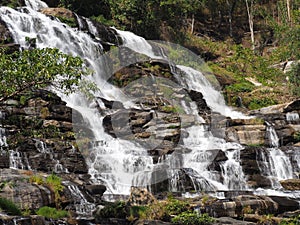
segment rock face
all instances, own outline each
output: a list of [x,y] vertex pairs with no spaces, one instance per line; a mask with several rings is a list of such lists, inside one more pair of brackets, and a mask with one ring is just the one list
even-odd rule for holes
[[63,17],[61,18],[74,19],[75,21],[75,17],[72,11],[69,10],[64,8],[45,8],[41,10],[41,13],[46,14],[44,15],[52,16],[60,18]]
[[245,207],[248,207],[254,214],[254,212],[258,214],[264,215],[265,214],[271,214],[277,212],[278,206],[278,204],[268,197],[262,197],[256,196],[247,195],[243,196],[238,196],[236,197],[231,201],[226,200],[226,201],[219,200],[213,203],[205,209],[210,214],[215,217],[235,217],[233,218],[242,217],[244,213],[245,215]]
[[[31,93],[35,96],[27,98],[26,93],[22,98],[26,98],[25,102],[16,101],[12,106],[13,101],[6,101],[7,105],[2,107],[1,111],[5,116],[1,122],[7,131],[7,138],[11,149],[10,154],[13,158],[12,163],[14,163],[13,167],[20,169],[35,169],[39,171],[63,173],[67,172],[80,173],[87,173],[87,166],[80,152],[75,148],[76,144],[72,124],[72,110],[68,107],[56,96],[49,92],[41,90]],[[21,159],[16,158],[19,153]]]
[[[58,205],[56,193],[52,186],[46,182],[47,177],[53,173],[60,177],[63,190],[59,192],[59,202],[60,206],[73,212],[74,215],[82,213],[84,207],[90,210],[84,213],[91,214],[94,207],[100,201],[102,196],[106,189],[104,185],[92,185],[85,160],[82,154],[78,149],[74,134],[72,123],[72,114],[77,116],[80,121],[79,115],[65,104],[59,97],[45,90],[39,90],[32,92],[28,92],[7,101],[0,107],[1,115],[0,121],[1,129],[5,130],[6,141],[9,146],[1,145],[0,169],[1,169],[0,178],[1,184],[0,197],[12,200],[15,203],[23,210],[36,210],[43,206],[54,206]],[[28,218],[30,222],[34,218]],[[45,221],[40,223],[45,225]]]
[[[129,140],[134,140],[144,147],[153,158],[156,163],[159,157],[164,155],[173,153],[180,146],[181,128],[193,125],[196,121],[194,116],[187,114],[181,103],[183,102],[187,105],[191,104],[194,99],[201,115],[206,115],[206,119],[209,120],[210,111],[201,93],[194,91],[188,92],[178,85],[176,80],[173,76],[170,69],[169,64],[163,61],[150,60],[150,61],[127,66],[116,72],[108,81],[123,89],[124,93],[134,99],[136,99],[135,106],[129,109],[124,109],[123,105],[118,102],[110,102],[102,100],[107,108],[103,108],[99,107],[99,111],[106,115],[103,121],[103,125],[106,132],[115,137],[122,138]],[[133,52],[128,58],[132,56]]]

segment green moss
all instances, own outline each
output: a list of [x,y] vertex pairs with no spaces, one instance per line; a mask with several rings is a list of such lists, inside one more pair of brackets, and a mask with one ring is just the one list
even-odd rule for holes
[[62,218],[67,217],[69,216],[68,212],[64,210],[58,210],[54,208],[46,206],[43,206],[45,207],[41,207],[37,212],[36,211],[37,215],[44,216],[45,218],[52,219],[58,219]]
[[295,132],[293,135],[293,137],[296,142],[300,142],[300,132],[298,131],[299,132]]
[[121,218],[125,219],[128,215],[128,212],[126,207],[126,203],[122,201],[118,201],[120,202],[110,203],[109,203],[100,211],[99,216],[101,218]]
[[176,216],[172,219],[172,222],[176,224],[189,225],[205,225],[212,224],[215,220],[207,214],[199,214],[195,212],[189,211],[188,212],[184,212]]
[[66,17],[56,16],[61,22],[66,24],[70,26],[71,27],[76,27],[77,25],[75,18],[68,18]]
[[238,83],[233,84],[226,87],[226,91],[233,92],[250,92],[254,90],[255,88],[255,86],[249,82],[245,81],[244,82]]
[[268,97],[263,97],[263,96],[260,98],[255,98],[251,99],[250,103],[248,104],[248,108],[252,110],[257,109],[264,107],[271,106],[269,105],[274,105],[278,103],[275,99],[272,99]]
[[55,200],[56,206],[58,209],[60,206],[60,197],[61,199],[60,192],[62,192],[64,188],[64,186],[62,184],[62,179],[56,175],[54,174],[52,174],[46,178],[46,183],[51,189],[54,193]]
[[39,185],[43,185],[45,182],[42,176],[38,175],[32,175],[31,177],[30,175],[29,182],[31,183],[35,183]]
[[5,198],[1,198],[0,196],[0,208],[5,211],[9,214],[14,215],[22,215],[22,213],[18,206],[13,202],[12,201]]

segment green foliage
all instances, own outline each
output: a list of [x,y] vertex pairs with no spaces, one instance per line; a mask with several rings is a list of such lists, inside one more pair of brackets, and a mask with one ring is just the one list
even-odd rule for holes
[[288,73],[289,79],[291,86],[292,87],[290,87],[293,94],[299,97],[300,95],[300,63],[296,63],[292,68],[292,70]]
[[132,221],[137,218],[146,219],[146,212],[148,208],[147,206],[131,206],[129,209],[129,216],[127,216],[127,220]]
[[115,24],[112,20],[106,19],[102,14],[97,16],[92,16],[91,19],[102,24],[109,26],[114,26]]
[[176,216],[172,219],[172,222],[176,224],[189,225],[205,225],[212,224],[214,221],[214,219],[207,214],[198,214],[195,212],[187,211],[189,212],[184,212]]
[[30,175],[29,182],[31,183],[35,183],[39,185],[43,185],[45,182],[42,176],[38,175],[32,175],[31,177]]
[[22,215],[22,213],[18,206],[13,202],[7,199],[0,197],[0,208],[5,211],[9,214],[14,215]]
[[182,201],[175,199],[171,197],[170,199],[169,197],[166,206],[165,204],[166,214],[171,215],[177,215],[188,210],[189,210],[189,203],[186,201]]
[[238,83],[233,84],[226,87],[226,90],[232,92],[249,92],[253,91],[255,87],[254,86],[254,85],[249,82],[245,81],[244,82]]
[[7,6],[12,8],[16,8],[22,6],[22,1],[20,0],[2,0],[0,4],[0,6]]
[[71,27],[75,27],[77,26],[76,21],[74,18],[70,18],[58,16],[56,16],[61,22],[66,24],[70,26]]
[[64,188],[64,186],[62,184],[62,179],[56,175],[54,174],[50,174],[46,179],[46,183],[51,189],[54,193],[56,206],[58,209],[60,206],[60,197],[61,199],[60,192],[62,192]]
[[0,88],[0,103],[26,90],[33,88],[42,88],[51,85],[63,91],[67,94],[76,90],[80,83],[81,77],[90,74],[89,70],[83,66],[83,62],[79,57],[75,57],[61,53],[58,49],[44,48],[46,49],[36,49],[20,51],[9,54],[5,53],[3,49],[0,49],[0,72],[2,78]]
[[41,207],[37,212],[36,211],[37,215],[43,216],[49,219],[57,219],[64,218],[69,216],[68,212],[64,210],[58,210],[54,208],[46,206],[43,206],[45,207]]
[[248,106],[248,108],[252,110],[257,109],[268,106],[277,104],[277,101],[268,97],[263,97],[259,98],[252,98]]
[[99,216],[101,218],[123,218],[123,219],[127,217],[128,215],[127,209],[126,207],[126,203],[122,201],[118,201],[120,202],[109,203],[100,211]]
[[300,215],[299,215],[295,217],[290,219],[284,219],[278,224],[281,225],[300,225]]
[[300,132],[298,131],[299,132],[295,132],[293,135],[294,140],[298,142],[300,141]]

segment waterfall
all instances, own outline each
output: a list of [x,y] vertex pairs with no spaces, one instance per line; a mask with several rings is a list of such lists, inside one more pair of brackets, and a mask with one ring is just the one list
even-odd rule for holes
[[233,150],[231,151],[226,151],[226,155],[228,159],[226,162],[221,165],[222,173],[222,174],[224,178],[224,184],[231,190],[240,190],[247,189],[247,186],[246,179],[239,161],[240,159],[240,151],[238,150]]
[[286,120],[289,122],[294,121],[298,121],[299,119],[299,114],[296,112],[288,112],[286,115]]
[[[118,194],[128,194],[132,185],[148,187],[152,182],[158,182],[162,179],[170,179],[170,185],[172,190],[178,189],[178,168],[191,168],[185,172],[190,176],[196,190],[213,190],[246,189],[246,180],[239,163],[239,153],[243,148],[235,143],[229,143],[222,139],[214,137],[203,125],[199,124],[204,121],[198,114],[194,103],[189,106],[183,105],[184,110],[195,115],[199,123],[185,129],[189,135],[183,138],[183,147],[189,148],[189,152],[180,154],[180,162],[174,162],[176,156],[168,156],[155,165],[152,158],[142,146],[132,141],[115,138],[105,133],[102,123],[105,115],[101,115],[95,105],[78,93],[67,96],[62,93],[57,92],[68,105],[81,113],[88,128],[93,131],[92,137],[88,137],[91,148],[85,149],[82,153],[85,157],[88,165],[91,178],[95,183],[101,183],[106,185],[109,193]],[[17,11],[7,7],[0,7],[1,19],[6,23],[13,36],[15,42],[26,48],[25,37],[36,38],[36,46],[40,48],[49,47],[58,48],[65,53],[82,57],[92,69],[94,73],[90,79],[100,87],[101,92],[97,93],[97,97],[120,101],[126,106],[131,104],[131,99],[120,90],[106,81],[110,76],[103,53],[103,49],[97,40],[92,38],[86,33],[68,26],[50,18],[35,10],[45,7],[44,3],[34,0],[29,0],[26,8],[22,8]],[[201,91],[207,103],[213,110],[226,116],[239,117],[244,117],[241,113],[235,112],[226,106],[222,96],[208,81],[201,72],[183,65],[177,67],[185,73],[174,75],[189,90]],[[164,51],[160,49],[159,53],[155,53],[151,44],[144,39],[129,32],[117,30],[125,45],[132,50],[150,57],[160,59],[167,59]],[[211,171],[207,168],[217,155],[213,151],[217,149],[226,152],[228,159],[222,166],[223,170],[221,177],[216,171]],[[50,149],[42,142],[37,139],[36,146],[41,153],[52,153]],[[96,34],[93,25],[87,20],[91,34]],[[99,107],[104,104],[98,100]]]
[[92,214],[95,209],[95,204],[93,203],[88,202],[86,198],[85,198],[83,194],[78,187],[78,186],[70,184],[65,184],[73,197],[76,213],[80,216],[92,216]]
[[0,128],[0,147],[1,153],[4,147],[8,147],[7,141],[5,133],[5,129],[1,127]]
[[282,188],[279,181],[293,178],[293,170],[291,161],[289,157],[283,151],[279,149],[279,139],[276,132],[274,128],[271,124],[267,122],[266,135],[269,142],[270,148],[265,150],[261,150],[258,154],[259,167],[263,175],[267,177],[271,181],[272,189],[278,189]]
[[259,162],[258,164],[262,175],[266,176],[270,181],[273,189],[280,189],[282,188],[279,181],[293,178],[293,170],[292,165],[290,159],[283,151],[278,148],[269,148],[264,151],[262,150],[258,152],[258,156],[257,161]]
[[42,141],[38,139],[34,139],[35,143],[35,146],[37,150],[41,153],[46,154],[50,154],[52,153],[52,149],[47,147],[46,143],[45,143]]
[[2,126],[2,123],[1,123],[4,118],[5,115],[4,114],[1,110],[0,112],[0,153],[2,153],[3,149],[3,147],[8,147],[7,141],[6,137],[5,130]]
[[274,128],[270,123],[266,122],[267,127],[266,128],[266,138],[269,142],[269,146],[272,147],[278,148],[279,146],[279,137],[278,137],[276,132]]

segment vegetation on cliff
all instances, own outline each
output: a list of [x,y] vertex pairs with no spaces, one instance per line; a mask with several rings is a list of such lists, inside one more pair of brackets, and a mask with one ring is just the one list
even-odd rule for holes
[[[192,50],[206,60],[224,88],[224,94],[229,105],[237,106],[237,95],[242,98],[244,106],[250,109],[254,109],[291,100],[299,95],[299,66],[295,64],[290,68],[286,67],[289,61],[299,61],[299,37],[300,33],[299,20],[299,14],[300,0],[265,1],[241,0],[217,0],[209,1],[205,0],[189,1],[169,0],[151,1],[121,0],[113,1],[109,0],[93,1],[79,6],[77,0],[61,0],[56,3],[90,17],[98,21],[124,29],[132,31],[148,39],[159,39],[178,43]],[[88,6],[105,5],[105,10],[85,12]]]
[[83,66],[83,61],[78,57],[74,57],[64,54],[57,49],[43,48],[45,49],[32,49],[20,51],[16,51],[10,54],[6,53],[3,49],[0,49],[0,71],[2,79],[0,89],[0,103],[19,94],[27,90],[41,88],[51,85],[64,91],[67,93],[74,91],[80,84],[80,79],[84,76],[89,74],[89,70]]

